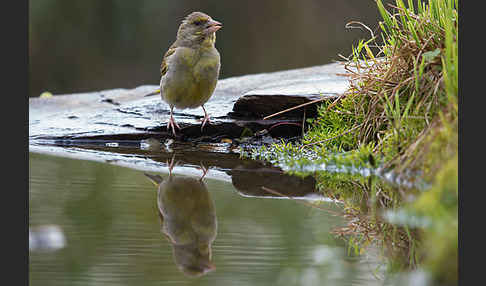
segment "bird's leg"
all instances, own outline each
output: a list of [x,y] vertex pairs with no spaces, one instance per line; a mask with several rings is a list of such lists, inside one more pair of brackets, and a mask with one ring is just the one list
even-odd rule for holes
[[207,168],[201,163],[200,162],[200,166],[203,172],[202,176],[200,177],[199,181],[202,181],[204,177],[205,177],[209,170],[209,168]]
[[166,163],[167,163],[169,172],[169,176],[173,175],[172,174],[172,171],[174,167],[176,164],[174,163],[175,155],[171,158],[171,162],[169,164],[168,159]]
[[210,118],[210,117],[206,111],[204,107],[204,105],[201,106],[203,110],[205,115],[203,121],[202,120],[201,131],[202,133],[203,128],[207,121],[208,125],[209,124],[211,123]]
[[173,115],[173,106],[171,106],[170,109],[170,118],[167,124],[167,129],[170,130],[171,128],[174,135],[175,136],[176,136],[175,129],[176,126],[179,130],[180,128],[175,121]]

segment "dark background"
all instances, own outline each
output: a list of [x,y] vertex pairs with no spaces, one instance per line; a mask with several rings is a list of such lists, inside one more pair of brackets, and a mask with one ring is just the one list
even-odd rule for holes
[[349,56],[352,44],[370,36],[366,30],[346,29],[345,24],[351,21],[360,21],[376,31],[380,17],[374,0],[313,0],[223,1],[212,0],[200,1],[175,1],[153,0],[135,1],[113,0],[38,0],[29,2],[29,96],[37,96],[45,90],[57,94],[73,93],[116,88],[132,88],[146,84],[158,85],[160,62],[164,53],[174,40],[181,20],[192,11],[203,11],[224,24],[218,33],[216,45],[221,55],[222,65],[220,78],[304,67],[329,63],[341,58],[337,55]]

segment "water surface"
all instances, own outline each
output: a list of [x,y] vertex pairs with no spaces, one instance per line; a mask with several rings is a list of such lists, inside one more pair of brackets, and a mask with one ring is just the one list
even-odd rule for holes
[[[46,225],[57,226],[63,236],[64,242],[50,249],[40,247],[30,251],[29,264],[29,275],[30,285],[382,285],[383,281],[377,280],[373,273],[380,273],[379,265],[373,259],[348,255],[345,242],[331,234],[332,229],[345,225],[343,218],[330,212],[308,206],[300,200],[266,198],[241,195],[231,182],[204,177],[203,181],[208,202],[199,207],[202,214],[214,211],[214,227],[200,224],[193,225],[201,233],[214,233],[213,241],[210,238],[211,262],[216,268],[201,276],[191,276],[184,272],[174,250],[173,243],[164,232],[157,202],[157,187],[141,171],[105,163],[71,159],[34,153],[30,153],[29,163],[29,225],[32,233]],[[333,202],[321,201],[318,207],[340,212],[340,206]],[[185,220],[185,205],[173,205],[180,209],[178,221]],[[165,180],[168,176],[168,168],[162,168],[158,174]],[[197,181],[200,176],[185,176]],[[210,203],[214,209],[206,207]]]

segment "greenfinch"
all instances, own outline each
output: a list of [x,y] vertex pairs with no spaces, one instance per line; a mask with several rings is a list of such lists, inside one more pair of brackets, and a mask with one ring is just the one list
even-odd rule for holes
[[157,203],[160,220],[162,225],[161,229],[163,233],[172,245],[174,260],[179,269],[185,274],[191,276],[200,276],[214,270],[215,267],[211,260],[212,253],[211,246],[217,235],[217,223],[215,207],[203,178],[209,170],[202,166],[203,174],[199,179],[187,177],[180,177],[172,175],[172,169],[174,165],[172,160],[169,169],[169,176],[164,179],[158,175],[145,174],[154,184],[158,186],[157,195]]
[[161,99],[170,105],[170,118],[167,125],[167,130],[171,129],[175,137],[175,127],[180,128],[175,121],[173,115],[173,107],[181,109],[202,107],[205,115],[201,126],[201,132],[206,122],[210,123],[210,118],[204,107],[204,105],[212,95],[216,86],[220,70],[220,55],[215,46],[216,37],[215,32],[219,30],[223,25],[219,22],[214,20],[209,16],[201,12],[193,12],[184,19],[179,27],[177,34],[176,41],[172,44],[163,57],[160,69],[161,74],[160,85]]

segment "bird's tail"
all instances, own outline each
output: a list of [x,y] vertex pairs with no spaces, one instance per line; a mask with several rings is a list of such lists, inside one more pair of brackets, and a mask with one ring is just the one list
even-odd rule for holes
[[159,175],[153,175],[146,173],[143,174],[148,177],[154,184],[158,186],[163,180],[163,178]]
[[158,89],[145,95],[143,96],[145,97],[155,95],[160,93],[160,89]]

